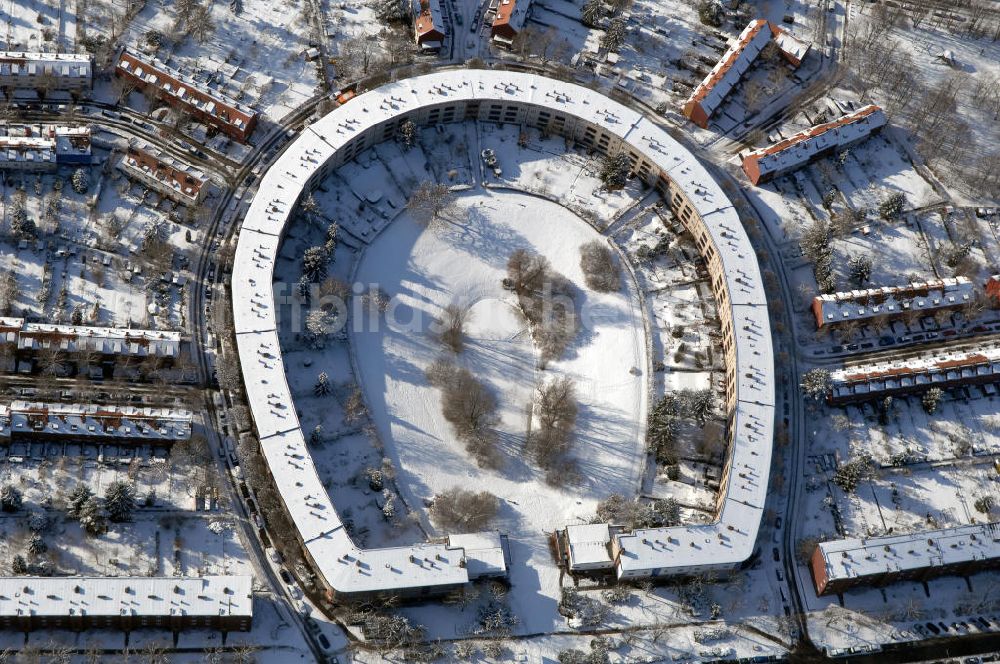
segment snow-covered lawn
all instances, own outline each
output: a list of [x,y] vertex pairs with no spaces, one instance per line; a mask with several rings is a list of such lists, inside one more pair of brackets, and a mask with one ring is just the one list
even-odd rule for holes
[[[552,628],[553,613],[532,608],[557,599],[559,573],[549,553],[545,532],[592,515],[596,502],[612,493],[635,494],[645,458],[642,437],[646,398],[643,370],[645,350],[640,312],[632,288],[608,295],[587,291],[579,265],[579,246],[599,236],[590,226],[559,205],[525,194],[476,190],[460,196],[455,221],[426,231],[404,215],[395,221],[367,250],[356,273],[358,282],[377,284],[395,298],[383,329],[353,334],[362,383],[378,428],[400,466],[399,484],[406,498],[416,505],[455,485],[492,492],[504,501],[498,526],[514,538],[513,604],[529,623],[524,626],[528,632]],[[477,468],[441,416],[440,393],[426,382],[423,373],[441,351],[428,329],[442,307],[456,301],[473,304],[467,347],[457,360],[487,384],[500,404],[502,446],[506,464],[499,472]],[[565,358],[538,371],[538,357],[512,296],[501,288],[507,256],[516,248],[526,248],[550,258],[553,268],[573,281],[584,318],[582,330]],[[542,472],[526,461],[523,452],[527,413],[537,382],[567,375],[575,381],[580,410],[573,456],[582,479],[562,489],[546,486]]]

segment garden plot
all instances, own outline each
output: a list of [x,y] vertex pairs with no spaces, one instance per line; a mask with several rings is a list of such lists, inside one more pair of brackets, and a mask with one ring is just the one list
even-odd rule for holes
[[[824,198],[830,191],[835,192],[829,200],[834,209],[846,206],[853,210],[868,210],[867,223],[873,227],[882,225],[877,215],[878,205],[889,193],[900,192],[906,196],[904,211],[939,203],[941,199],[914,168],[907,155],[883,133],[849,149],[847,159],[842,165],[837,157],[830,157],[816,162],[766,184],[748,189],[748,195],[775,238],[797,241],[804,227],[817,217],[829,219],[829,212],[824,205]],[[798,131],[798,126],[784,132],[789,135]],[[907,269],[914,269],[920,262],[915,262]]]
[[[203,83],[207,83],[276,121],[299,108],[314,95],[317,84],[316,66],[302,56],[309,46],[310,26],[304,18],[306,0],[285,0],[277,4],[260,0],[241,0],[241,13],[235,15],[226,3],[206,3],[209,17],[201,18],[193,10],[190,23],[177,19],[176,6],[154,1],[148,1],[122,32],[118,27],[116,35],[125,46],[142,50],[151,47],[162,62]],[[121,9],[106,0],[88,3],[84,23],[88,38],[109,37],[112,28],[107,16],[112,14],[120,20]],[[98,89],[101,96],[111,98],[116,96],[108,84]],[[200,40],[200,26],[206,23],[210,26]]]
[[[10,303],[12,313],[48,322],[70,323],[78,310],[82,324],[102,326],[137,326],[158,329],[183,329],[186,325],[186,287],[184,278],[171,282],[180,263],[172,259],[172,246],[184,250],[191,248],[195,239],[185,227],[165,221],[165,215],[119,193],[114,184],[123,184],[117,177],[103,178],[102,187],[91,184],[89,193],[79,195],[69,187],[69,172],[10,178],[5,182],[5,231],[9,231],[14,208],[21,196],[27,217],[35,221],[37,232],[35,239],[6,238],[7,251],[0,252],[0,271],[12,272],[17,282],[16,296]],[[161,230],[167,252],[154,263],[137,254],[145,232],[151,225]],[[100,169],[89,169],[91,179],[99,178]],[[169,271],[166,283],[160,280]]]
[[951,397],[947,392],[932,415],[925,412],[919,396],[894,399],[886,416],[869,404],[827,410],[821,422],[811,431],[810,451],[819,455],[846,454],[849,442],[870,453],[879,464],[900,466],[988,456],[1000,452],[1000,436],[997,429],[996,407],[998,396],[981,396],[979,388],[972,387],[969,392],[970,397]]
[[[944,400],[934,415],[926,415],[917,398],[894,400],[887,417],[876,414],[871,406],[846,408],[841,413],[827,408],[825,417],[810,428],[810,456],[807,460],[807,494],[814,516],[827,511],[831,516],[808,520],[802,532],[815,534],[861,537],[944,528],[997,518],[995,509],[978,502],[984,496],[996,496],[999,488],[989,455],[1000,449],[995,430],[995,404],[991,398]],[[836,468],[858,459],[862,452],[872,455],[874,475],[861,481],[853,491],[847,492],[833,483]]]
[[[307,308],[291,295],[302,271],[300,257],[306,248],[322,242],[326,230],[304,223],[290,225],[282,244],[276,270],[279,302],[286,301],[278,310],[284,361],[300,424],[307,435],[318,473],[351,536],[358,545],[365,548],[402,545],[421,540],[424,536],[408,513],[412,507],[401,503],[393,481],[393,462],[386,454],[365,412],[349,412],[346,406],[357,387],[345,330],[328,338],[321,349],[309,346],[302,336]],[[355,258],[353,249],[341,242],[330,264],[330,277],[348,282]],[[316,393],[320,374],[326,374],[331,389],[328,394]],[[369,469],[382,472],[382,489],[372,489]],[[363,320],[359,300],[352,300],[349,320]],[[327,183],[337,181],[335,175]]]
[[973,497],[992,490],[995,484],[988,475],[993,470],[984,465],[979,471],[964,464],[958,467],[939,467],[932,470],[905,471],[884,470],[879,479],[861,483],[853,494],[846,495],[834,490],[847,536],[861,538],[892,533],[914,532],[969,524],[977,516],[980,521],[987,517],[987,513],[977,513],[972,504]]
[[[418,142],[423,152],[427,157],[427,165],[433,169],[434,180],[451,185],[473,185],[478,179],[479,169],[477,165],[479,157],[470,150],[470,145],[476,144],[476,123],[465,122],[444,124],[425,128],[419,132]],[[375,148],[388,145],[384,143]]]
[[0,40],[3,50],[53,52],[73,52],[75,40],[76,4],[75,0],[61,2],[53,0],[36,0],[20,1],[15,0],[0,3]]
[[[15,445],[3,450],[0,474],[3,484],[15,486],[23,496],[22,509],[0,519],[0,558],[7,567],[15,554],[23,554],[30,564],[46,562],[52,570],[65,574],[100,575],[162,575],[251,574],[247,558],[235,534],[234,525],[213,492],[205,493],[197,489],[218,481],[211,472],[173,458],[165,459],[162,451],[153,452],[148,446],[67,446],[59,456],[44,456],[44,445]],[[65,514],[70,496],[78,486],[87,486],[95,496],[104,496],[109,486],[118,480],[134,484],[137,498],[130,523],[110,523],[106,533],[92,537],[84,533],[79,522]],[[44,514],[48,523],[37,529],[48,550],[33,556],[24,553],[32,533],[28,516]]]
[[376,148],[363,153],[356,159],[343,165],[327,183],[328,192],[316,195],[316,200],[324,210],[354,236],[365,242],[369,242],[395,218],[405,206],[410,192],[418,183],[432,178],[425,168],[426,159],[418,147],[402,153],[394,143],[383,143]]
[[[787,621],[766,615],[778,611],[780,596],[761,571],[746,571],[728,581],[699,581],[679,584],[675,587],[649,587],[639,590],[625,585],[609,592],[586,580],[578,587],[566,587],[566,604],[601,606],[604,643],[594,642],[607,648],[614,662],[670,659],[681,661],[702,657],[728,657],[784,653],[789,641]],[[472,638],[480,628],[476,618],[482,607],[490,605],[493,595],[488,584],[476,584],[463,602],[452,605],[438,603],[400,609],[412,622],[426,626],[428,639]],[[502,655],[486,661],[545,661],[561,651],[572,648],[588,652],[593,648],[585,628],[575,631],[573,621],[563,619],[557,630],[528,638],[501,639]],[[464,645],[454,644],[452,654],[460,661],[471,661],[461,648],[485,649],[482,641],[473,640]],[[359,662],[381,662],[358,653]]]
[[[600,55],[605,29],[589,29],[580,22],[581,4],[567,0],[553,0],[533,8],[528,27],[538,32],[527,45],[528,53],[549,39],[560,45],[556,58],[574,62],[578,67],[600,71],[612,84],[623,87],[652,107],[670,108],[679,106],[717,61],[726,48],[725,37],[734,37],[746,25],[746,21],[723,28],[731,33],[726,35],[700,23],[695,6],[684,3],[666,3],[643,0],[631,4],[624,43],[610,59]],[[555,50],[550,47],[547,57],[551,59]],[[682,59],[686,66],[678,66]]]

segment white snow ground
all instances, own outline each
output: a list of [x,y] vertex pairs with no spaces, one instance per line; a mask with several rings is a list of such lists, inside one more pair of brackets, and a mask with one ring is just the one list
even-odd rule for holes
[[[644,366],[645,344],[635,291],[630,287],[621,293],[599,294],[586,290],[579,264],[579,246],[599,236],[595,230],[563,207],[527,194],[474,190],[460,195],[457,222],[425,230],[404,215],[383,231],[361,259],[356,281],[377,284],[395,298],[387,316],[398,323],[353,335],[361,380],[378,429],[400,465],[398,482],[408,502],[415,505],[455,485],[492,492],[504,501],[497,527],[512,535],[512,607],[521,618],[524,633],[554,630],[562,620],[554,610],[559,594],[559,571],[551,557],[545,532],[592,515],[596,502],[612,493],[635,494],[645,458],[642,430],[646,405],[645,376],[630,369]],[[423,372],[441,351],[428,329],[442,306],[462,300],[475,304],[467,347],[458,360],[489,385],[500,405],[500,432],[507,467],[499,472],[477,468],[441,416],[439,391],[427,384]],[[537,370],[537,354],[510,295],[501,288],[507,255],[520,246],[542,254],[576,286],[585,324],[565,359],[551,363],[544,372]],[[537,381],[566,374],[575,380],[580,408],[574,453],[582,480],[561,490],[547,486],[541,473],[522,457],[527,408]]]

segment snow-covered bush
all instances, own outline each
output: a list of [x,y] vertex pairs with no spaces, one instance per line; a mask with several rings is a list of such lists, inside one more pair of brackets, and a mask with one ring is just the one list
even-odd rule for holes
[[600,20],[604,15],[604,0],[586,0],[581,10],[581,22],[589,28],[597,28]]
[[864,453],[855,458],[839,466],[834,473],[833,482],[839,487],[847,493],[853,493],[860,482],[866,479],[870,479],[874,474],[875,468],[872,457],[866,453]]
[[923,408],[928,415],[933,414],[939,407],[943,394],[942,390],[940,388],[932,387],[922,395],[921,402]]
[[615,52],[619,51],[624,44],[626,36],[626,20],[622,17],[617,17],[611,21],[611,23],[601,40],[600,45],[604,50]]
[[407,118],[400,123],[396,134],[397,140],[404,151],[408,151],[415,145],[417,137],[417,128],[414,122]]
[[451,303],[446,306],[436,322],[438,330],[437,337],[441,344],[456,354],[462,352],[464,345],[464,327],[470,316],[469,308],[456,303]]
[[89,187],[89,178],[85,169],[81,168],[77,168],[73,173],[71,179],[71,185],[73,190],[78,194],[85,194]]
[[818,401],[826,397],[830,390],[832,385],[831,376],[829,370],[822,368],[815,368],[806,372],[803,376],[800,386],[806,396]]
[[615,605],[622,605],[627,603],[630,599],[632,594],[630,587],[623,585],[616,585],[602,592],[602,597],[608,604]]
[[892,192],[880,201],[878,209],[879,215],[882,219],[889,221],[896,219],[902,213],[907,201],[905,194],[901,192]]
[[521,313],[529,323],[533,339],[540,352],[540,364],[543,368],[549,362],[562,356],[577,334],[577,319],[572,284],[562,275],[551,269],[546,258],[523,249],[516,249],[508,260],[506,286],[516,293]]
[[573,380],[563,376],[541,384],[535,389],[534,414],[538,424],[527,440],[526,451],[541,468],[548,469],[557,464],[569,450],[571,446],[578,408]]
[[0,508],[4,512],[11,513],[16,512],[21,509],[22,503],[22,495],[19,489],[10,484],[5,484],[0,490]]
[[723,6],[714,0],[701,0],[698,5],[698,13],[699,19],[703,24],[717,28],[722,26],[724,14]]
[[134,484],[123,481],[115,481],[110,484],[105,493],[105,506],[107,510],[109,519],[113,522],[126,522],[131,521],[135,503],[136,490]]
[[851,258],[849,262],[849,272],[850,278],[858,288],[871,279],[872,266],[872,259],[866,255],[859,255]]
[[314,386],[314,396],[325,396],[330,394],[332,389],[328,374],[325,372],[320,372],[317,378],[317,380]]
[[303,254],[302,259],[302,266],[303,276],[307,277],[311,283],[317,283],[327,278],[328,271],[328,267],[330,260],[330,255],[324,246],[319,245],[307,248]]

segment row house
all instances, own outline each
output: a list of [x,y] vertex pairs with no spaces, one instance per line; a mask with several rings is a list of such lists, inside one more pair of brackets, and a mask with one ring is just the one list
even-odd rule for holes
[[682,107],[683,114],[699,127],[707,128],[710,119],[764,50],[773,40],[782,55],[793,67],[797,67],[805,57],[810,45],[799,40],[783,29],[764,19],[757,19],[750,22],[706,77],[695,89]]
[[118,169],[128,177],[143,184],[167,198],[188,206],[194,206],[201,202],[208,190],[206,178],[203,173],[194,170],[144,145],[132,144],[117,164]]
[[817,329],[840,326],[849,323],[868,323],[875,319],[889,320],[908,315],[933,315],[943,310],[957,310],[972,303],[976,296],[974,284],[967,278],[962,276],[933,281],[881,287],[818,295],[813,299],[812,309]]
[[253,613],[252,576],[154,577],[108,577],[86,576],[53,577],[9,576],[0,578],[0,628],[28,632],[39,630],[66,629],[81,631],[96,629],[111,629],[127,631],[142,628],[170,629],[175,632],[193,629],[214,629],[224,631],[250,631]]
[[899,535],[858,539],[852,538],[822,542],[815,547],[810,560],[810,568],[817,596],[838,594],[855,587],[877,587],[904,580],[922,581],[935,577],[950,575],[967,575],[981,571],[1000,568],[1000,523],[984,523]]
[[189,114],[198,121],[209,125],[237,141],[245,143],[253,131],[258,120],[258,113],[239,103],[220,92],[212,89],[185,76],[155,59],[145,60],[128,51],[123,51],[119,57],[115,69],[116,75],[135,84],[141,91],[152,90],[159,99]]
[[415,41],[420,48],[427,52],[436,52],[441,49],[446,35],[444,25],[443,17],[440,5],[440,0],[412,0],[412,10],[414,18],[414,33]]
[[45,93],[55,90],[77,94],[89,91],[92,87],[93,65],[91,56],[83,54],[45,53],[4,51],[0,51],[0,88],[7,90],[30,89]]
[[0,441],[5,443],[54,441],[97,444],[104,443],[139,443],[167,445],[190,439],[193,422],[193,412],[184,409],[52,403],[32,403],[24,401],[15,401],[8,405],[0,405]]
[[60,166],[74,167],[89,165],[92,159],[91,146],[91,131],[89,127],[69,127],[49,125],[7,125],[0,128],[0,169],[7,170],[34,171],[54,171]]
[[971,385],[985,385],[1000,382],[1000,346],[990,345],[978,350],[964,350],[940,351],[910,358],[844,367],[831,373],[831,387],[826,400],[832,405],[843,405],[878,400],[890,396],[904,396],[923,393],[932,388],[947,389]]
[[742,168],[749,179],[755,186],[793,171],[813,161],[846,149],[864,140],[887,124],[886,116],[879,106],[869,105],[833,121],[814,126],[768,147],[752,151],[742,158]]
[[491,28],[491,39],[496,44],[508,48],[512,46],[515,38],[523,29],[529,17],[531,8],[531,0],[500,0]]

